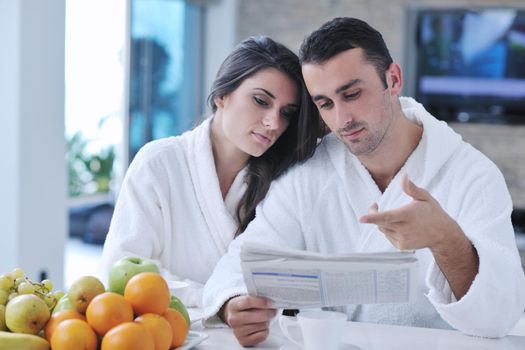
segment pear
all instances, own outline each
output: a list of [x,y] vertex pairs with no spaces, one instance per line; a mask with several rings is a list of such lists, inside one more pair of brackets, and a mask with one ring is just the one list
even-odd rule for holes
[[36,335],[43,329],[50,317],[49,309],[46,303],[41,299],[35,295],[31,294],[26,294],[17,296],[7,303],[5,314],[6,324],[10,331],[17,333],[23,333]]
[[74,310],[82,314],[85,314],[87,307],[93,298],[100,294],[105,292],[105,288],[101,281],[97,278],[92,276],[83,276],[74,282],[71,286],[68,291],[68,298],[70,303]]

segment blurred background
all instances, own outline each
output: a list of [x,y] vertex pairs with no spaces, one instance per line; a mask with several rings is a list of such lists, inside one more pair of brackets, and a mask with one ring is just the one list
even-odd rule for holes
[[8,271],[19,265],[34,279],[46,277],[65,288],[78,276],[96,273],[96,266],[108,228],[121,181],[130,162],[140,147],[150,140],[179,134],[191,128],[207,112],[205,100],[219,64],[239,41],[251,35],[268,35],[296,51],[305,35],[336,16],[360,17],[382,32],[393,57],[404,68],[405,94],[416,97],[439,118],[445,120],[469,142],[486,154],[500,167],[507,181],[514,203],[513,219],[518,245],[525,251],[524,227],[525,191],[525,2],[501,0],[454,1],[444,0],[116,0],[0,0],[0,106],[1,136],[0,206],[1,238],[0,271]]

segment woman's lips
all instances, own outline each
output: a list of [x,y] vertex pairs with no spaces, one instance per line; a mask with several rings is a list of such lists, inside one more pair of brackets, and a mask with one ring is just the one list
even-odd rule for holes
[[254,132],[253,133],[253,134],[258,141],[263,144],[269,144],[271,143],[271,139],[270,137],[260,133]]

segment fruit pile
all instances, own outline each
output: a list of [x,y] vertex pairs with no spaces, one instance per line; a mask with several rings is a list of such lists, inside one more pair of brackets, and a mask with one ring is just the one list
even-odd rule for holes
[[175,296],[171,296],[166,281],[159,273],[157,266],[146,268],[122,268],[131,262],[129,257],[116,263],[110,273],[110,280],[108,292],[96,277],[84,276],[73,283],[65,295],[61,290],[53,292],[50,280],[37,283],[30,281],[19,268],[10,273],[0,276],[0,349],[49,350],[72,350],[77,349],[100,350],[168,350],[182,345],[188,333],[190,322],[187,311],[182,303]]

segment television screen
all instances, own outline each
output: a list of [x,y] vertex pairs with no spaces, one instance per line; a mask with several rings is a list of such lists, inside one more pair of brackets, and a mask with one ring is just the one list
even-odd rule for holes
[[425,105],[438,117],[446,120],[494,122],[512,122],[525,123],[525,10],[488,8],[478,10],[456,9],[422,10],[418,12],[417,23],[417,49],[416,98]]

